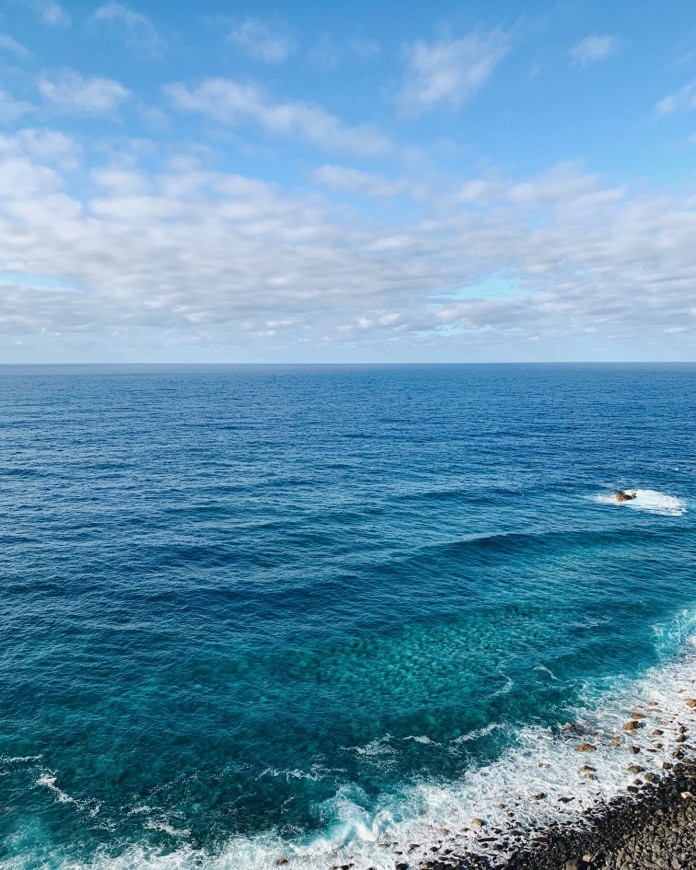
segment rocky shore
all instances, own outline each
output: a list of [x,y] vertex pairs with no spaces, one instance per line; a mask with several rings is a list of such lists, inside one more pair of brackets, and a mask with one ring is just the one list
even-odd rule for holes
[[[444,854],[421,865],[422,870],[491,870],[601,870],[696,870],[696,761],[693,751],[658,782],[647,782],[636,791],[616,799],[606,806],[586,816],[577,827],[552,826],[532,843],[522,846],[510,857],[502,861],[473,854],[465,855]],[[402,870],[410,866],[405,862],[397,867]]]
[[[521,831],[515,824],[515,814],[501,802],[497,806],[509,815],[509,825],[474,817],[469,824],[469,848],[461,848],[462,843],[444,841],[431,849],[432,857],[414,863],[404,860],[396,862],[396,870],[505,870],[661,870],[696,870],[696,698],[688,696],[683,686],[676,691],[676,705],[669,712],[654,700],[633,710],[613,736],[606,734],[576,742],[579,781],[595,782],[599,774],[596,764],[581,763],[587,758],[593,760],[592,753],[615,752],[629,777],[623,791],[610,799],[597,801],[571,822],[553,821]],[[575,801],[574,797],[539,793],[531,796],[531,800]],[[578,732],[576,726],[568,726],[570,735]],[[696,681],[691,678],[691,695]]]

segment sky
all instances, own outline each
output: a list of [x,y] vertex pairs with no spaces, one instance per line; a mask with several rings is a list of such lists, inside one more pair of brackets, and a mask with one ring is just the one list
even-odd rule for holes
[[601,0],[436,2],[254,2],[163,0],[0,0],[0,363],[136,362],[233,363],[611,361],[696,360],[696,7],[691,0]]

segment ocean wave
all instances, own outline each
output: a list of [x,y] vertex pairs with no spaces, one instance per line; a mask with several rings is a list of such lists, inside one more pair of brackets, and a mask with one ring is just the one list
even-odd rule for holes
[[604,504],[610,504],[664,516],[682,516],[686,511],[686,503],[683,499],[651,489],[628,490],[636,493],[636,498],[623,502],[617,502],[613,494],[603,493],[595,496],[595,501]]

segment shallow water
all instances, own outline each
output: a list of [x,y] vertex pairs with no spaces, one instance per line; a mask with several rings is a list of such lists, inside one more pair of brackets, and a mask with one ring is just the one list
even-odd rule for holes
[[[3,862],[24,867],[72,864],[269,866],[281,853],[304,866],[325,867],[336,846],[376,867],[372,844],[387,867],[399,841],[485,801],[481,777],[522,796],[531,777],[518,755],[536,740],[563,765],[559,724],[619,715],[622,694],[688,676],[694,624],[696,366],[485,366],[226,368],[0,368],[2,527],[2,716],[0,738],[1,837]],[[622,783],[607,760],[597,786],[604,791]],[[617,506],[610,496],[618,488],[639,490],[636,501]]]

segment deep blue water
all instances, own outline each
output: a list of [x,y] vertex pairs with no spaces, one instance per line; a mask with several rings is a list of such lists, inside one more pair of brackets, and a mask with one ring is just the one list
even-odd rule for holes
[[[23,868],[120,857],[136,846],[146,854],[222,855],[231,838],[274,831],[291,840],[311,840],[334,823],[339,795],[368,811],[416,781],[453,782],[466,770],[494,759],[515,739],[512,727],[486,731],[491,723],[518,727],[563,722],[587,687],[637,675],[679,651],[683,613],[695,610],[696,366],[464,366],[151,368],[0,368],[1,471],[0,858]],[[642,510],[602,502],[616,487],[648,489],[662,497]]]

